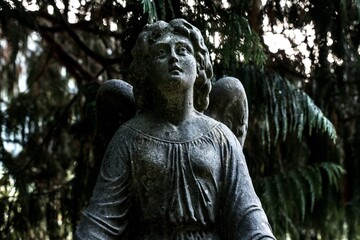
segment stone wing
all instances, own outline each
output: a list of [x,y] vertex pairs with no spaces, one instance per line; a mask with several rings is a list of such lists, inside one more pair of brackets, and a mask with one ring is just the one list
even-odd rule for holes
[[208,109],[205,112],[205,114],[223,123],[232,130],[238,139],[242,147],[244,146],[248,125],[248,115],[249,117],[248,103],[246,95],[244,88],[239,79],[232,77],[223,77],[213,83],[212,88],[210,95],[210,101]]
[[97,118],[96,125],[96,144],[98,155],[101,159],[107,147],[107,146],[114,134],[118,130],[119,126],[131,118],[135,116],[136,110],[132,86],[126,82],[122,80],[117,79],[113,79],[105,82],[101,85],[98,91],[96,99],[96,114]]

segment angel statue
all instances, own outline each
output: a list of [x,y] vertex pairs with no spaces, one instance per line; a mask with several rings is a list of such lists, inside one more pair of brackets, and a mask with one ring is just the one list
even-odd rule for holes
[[[108,145],[102,161],[100,172],[88,206],[84,211],[76,233],[76,239],[178,240],[275,239],[270,226],[252,184],[240,143],[236,137],[228,127],[203,113],[208,107],[213,72],[209,54],[200,31],[183,19],[175,19],[169,22],[159,21],[145,26],[138,38],[132,53],[134,59],[130,66],[129,82],[133,86],[122,84],[126,91],[117,93],[133,92],[136,114],[127,121],[119,116],[119,127]],[[113,80],[110,85],[120,83]],[[108,91],[104,87],[101,91]]]

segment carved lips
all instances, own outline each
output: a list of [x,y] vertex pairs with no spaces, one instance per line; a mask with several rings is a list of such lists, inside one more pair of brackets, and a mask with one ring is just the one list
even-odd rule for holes
[[177,74],[176,75],[182,72],[183,72],[182,68],[177,65],[173,65],[169,67],[169,73],[173,74]]

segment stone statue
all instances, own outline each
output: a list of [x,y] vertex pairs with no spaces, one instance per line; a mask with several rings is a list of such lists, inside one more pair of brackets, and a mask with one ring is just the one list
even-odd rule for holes
[[132,52],[134,59],[130,68],[129,80],[133,86],[136,107],[138,112],[136,116],[121,125],[114,135],[107,148],[93,194],[76,232],[76,239],[128,239],[132,240],[203,239],[215,240],[236,239],[275,239],[271,231],[268,221],[253,187],[239,141],[225,125],[203,114],[208,106],[211,87],[212,67],[207,49],[199,30],[184,20],[176,19],[168,23],[161,21],[146,26],[140,35]]

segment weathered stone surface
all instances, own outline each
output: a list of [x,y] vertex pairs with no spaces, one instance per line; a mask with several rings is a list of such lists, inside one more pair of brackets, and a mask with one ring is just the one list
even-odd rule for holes
[[224,77],[214,82],[210,96],[210,103],[208,108],[205,112],[205,114],[225,124],[237,137],[242,147],[243,146],[246,138],[247,133],[249,112],[248,107],[248,103],[245,91],[239,79],[232,77]]
[[208,52],[199,30],[184,20],[176,19],[168,23],[159,22],[146,26],[140,35],[133,51],[134,62],[132,62],[130,79],[134,89],[135,100],[139,114],[120,126],[111,141],[104,156],[97,183],[88,207],[84,212],[76,234],[77,239],[143,239],[147,240],[180,239],[274,239],[265,214],[253,188],[240,143],[226,126],[202,113],[207,107],[211,86],[212,68]]

